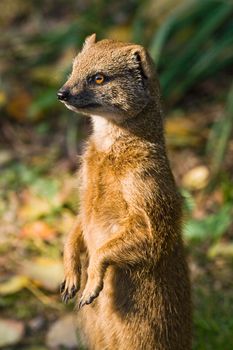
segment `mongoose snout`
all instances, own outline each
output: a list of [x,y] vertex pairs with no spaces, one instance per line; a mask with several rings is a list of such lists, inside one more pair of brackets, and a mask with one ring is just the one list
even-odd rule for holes
[[68,89],[62,88],[58,91],[57,96],[60,101],[67,101],[69,99],[70,95],[70,91]]
[[58,99],[62,102],[70,109],[71,109],[76,112],[78,109],[83,111],[84,109],[87,110],[92,110],[98,108],[100,105],[95,95],[92,91],[88,91],[85,87],[80,86],[78,90],[77,85],[76,83],[74,88],[73,86],[69,87],[64,86],[58,91],[57,95]]

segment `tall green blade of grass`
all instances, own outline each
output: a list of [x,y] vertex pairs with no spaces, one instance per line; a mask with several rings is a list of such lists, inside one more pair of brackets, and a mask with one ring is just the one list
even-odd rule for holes
[[233,83],[228,94],[227,102],[224,117],[218,125],[213,136],[210,140],[207,146],[207,151],[211,151],[210,155],[211,157],[212,179],[210,186],[214,185],[224,160],[227,148],[233,129]]
[[176,11],[168,17],[164,24],[157,30],[156,34],[153,38],[151,44],[149,48],[151,55],[159,67],[164,59],[164,57],[161,58],[161,54],[164,47],[171,36],[184,28],[189,28],[191,23],[200,21],[205,13],[211,12],[211,5],[209,1],[198,1],[188,1],[178,7]]
[[173,93],[173,98],[178,99],[183,96],[186,91],[194,84],[199,80],[204,78],[215,73],[226,66],[233,64],[233,34],[232,37],[228,38],[225,41],[224,38],[211,49],[205,52],[198,57],[197,60],[190,69],[187,76],[179,83]]
[[192,87],[196,82],[214,74],[221,69],[230,65],[233,61],[233,51],[232,47],[233,33],[233,27],[231,23],[231,13],[233,16],[233,3],[220,1],[205,1],[195,0],[197,1],[187,2],[171,15],[167,19],[155,36],[150,47],[150,51],[157,64],[158,69],[161,70],[161,83],[164,96],[175,102],[185,94],[188,89]]
[[165,95],[168,95],[177,83],[176,79],[177,79],[189,69],[193,60],[193,57],[198,49],[209,37],[213,31],[217,29],[220,24],[229,16],[229,13],[233,6],[229,3],[223,3],[216,9],[214,9],[209,17],[197,33],[195,37],[191,38],[190,42],[184,49],[181,55],[177,60],[173,61],[167,71],[165,71],[161,78],[161,84],[163,87]]

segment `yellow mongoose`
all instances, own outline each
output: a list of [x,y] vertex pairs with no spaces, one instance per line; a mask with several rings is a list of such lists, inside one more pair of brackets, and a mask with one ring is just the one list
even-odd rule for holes
[[[83,342],[88,350],[191,350],[191,314],[190,287],[181,234],[182,218],[182,200],[177,191],[169,165],[164,144],[163,127],[161,112],[160,91],[153,63],[144,48],[138,45],[108,40],[96,41],[95,33],[86,39],[83,49],[74,60],[72,75],[58,93],[58,97],[69,109],[91,116],[94,130],[87,142],[80,170],[80,212],[65,245],[64,258],[65,280],[61,288],[62,295],[64,302],[73,297],[79,289],[80,294],[79,309],[77,317]],[[83,251],[86,255],[86,262],[80,258]]]

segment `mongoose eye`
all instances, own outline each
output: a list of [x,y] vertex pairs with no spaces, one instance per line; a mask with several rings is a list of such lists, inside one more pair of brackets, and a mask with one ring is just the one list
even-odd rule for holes
[[104,75],[100,74],[96,74],[94,77],[94,82],[99,85],[103,83],[105,79]]

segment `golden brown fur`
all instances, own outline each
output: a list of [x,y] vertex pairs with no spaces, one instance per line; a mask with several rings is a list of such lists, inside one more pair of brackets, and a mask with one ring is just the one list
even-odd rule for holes
[[[164,143],[159,86],[151,59],[141,46],[106,40],[95,42],[95,34],[87,39],[82,51],[74,61],[73,72],[63,88],[70,95],[64,99],[60,97],[68,108],[92,116],[94,132],[87,141],[80,170],[80,212],[75,225],[66,242],[64,253],[65,280],[62,287],[62,294],[65,302],[79,290],[79,309],[77,317],[81,335],[86,347],[92,350],[191,350],[191,321],[190,288],[187,268],[181,236],[182,214],[182,200],[176,188],[167,158]],[[93,80],[96,73],[104,74],[105,82],[98,86]],[[83,251],[87,261],[80,259]]]

